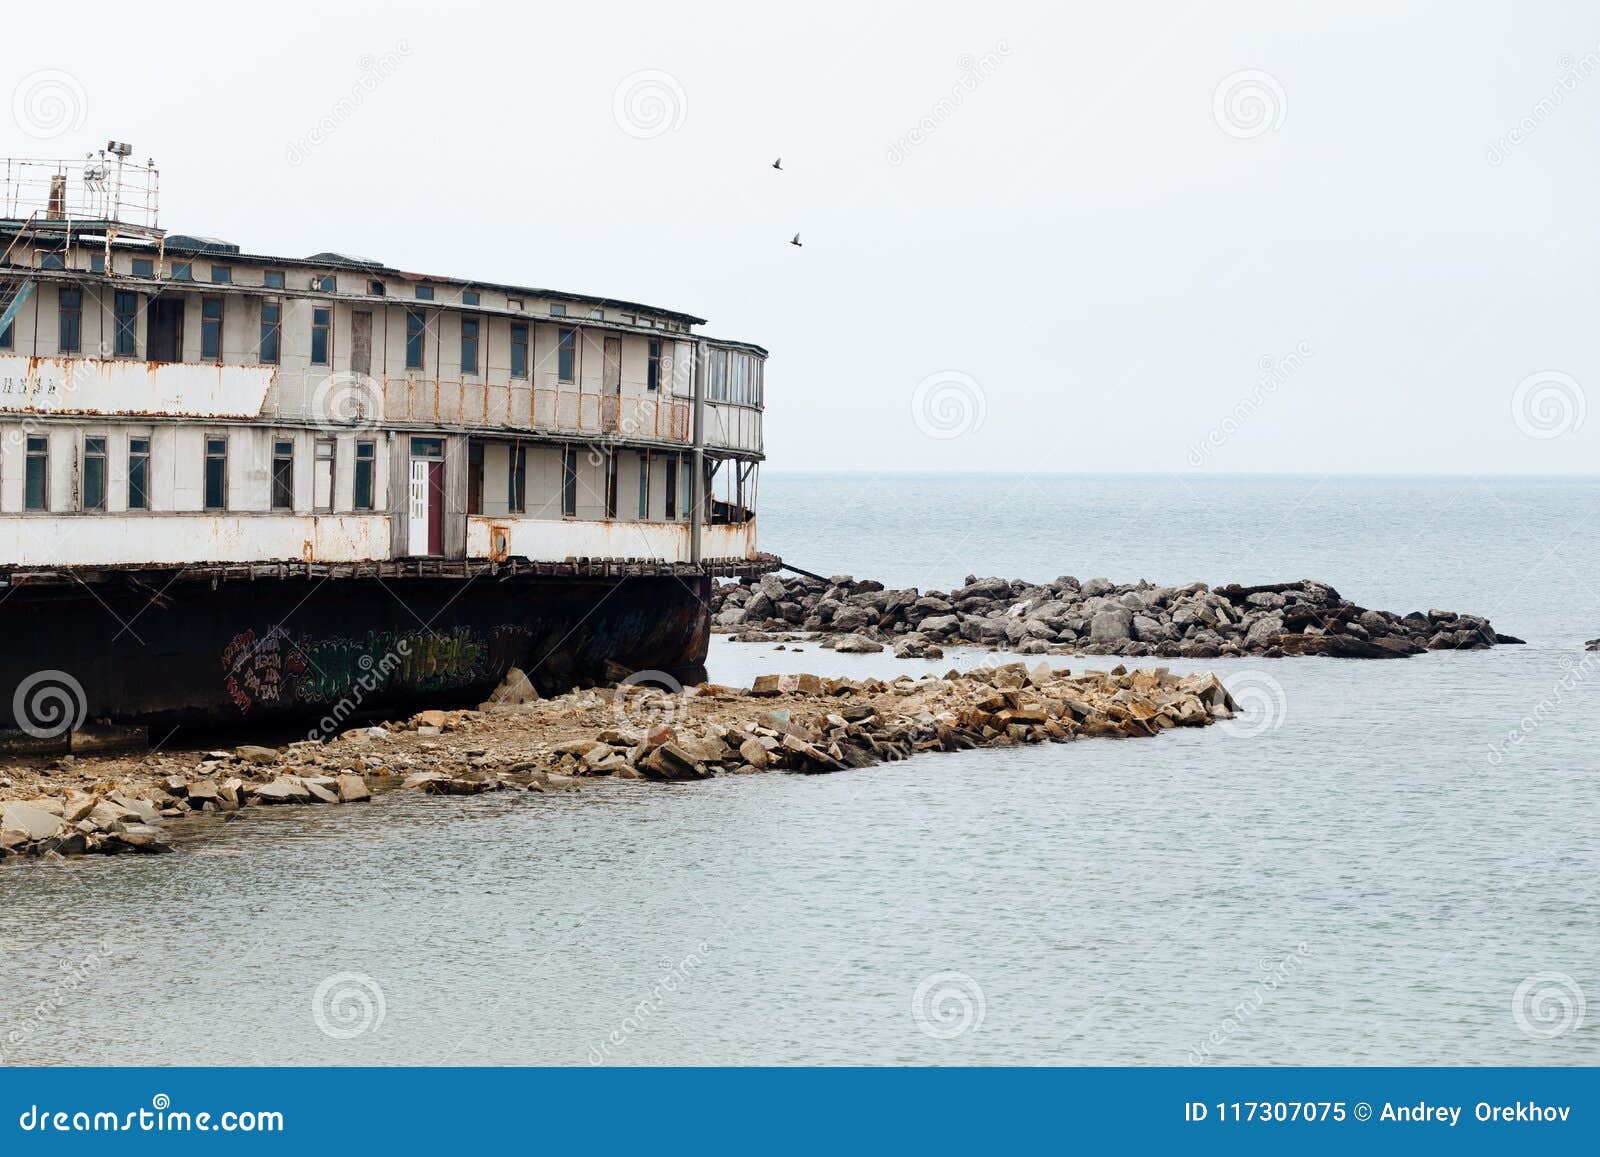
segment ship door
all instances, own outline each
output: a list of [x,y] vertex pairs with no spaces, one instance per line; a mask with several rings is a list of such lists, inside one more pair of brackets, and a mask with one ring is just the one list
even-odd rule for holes
[[619,427],[622,344],[620,335],[609,335],[604,338],[602,395],[601,402],[602,432],[615,433]]
[[442,438],[413,438],[412,442],[411,465],[408,499],[408,554],[415,556],[443,556],[444,547],[445,469]]
[[353,373],[370,377],[372,360],[372,313],[368,311],[353,311],[352,316],[351,355],[351,369]]
[[151,299],[147,316],[147,356],[149,361],[168,363],[182,361],[182,329],[184,302],[182,297],[173,296],[159,297]]

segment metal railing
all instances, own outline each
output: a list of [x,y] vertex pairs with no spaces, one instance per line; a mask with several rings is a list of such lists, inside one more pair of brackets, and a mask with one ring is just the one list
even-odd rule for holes
[[103,151],[80,160],[3,159],[0,163],[0,219],[73,222],[110,222],[134,229],[157,230],[159,212],[159,173],[152,162],[130,163],[123,157]]

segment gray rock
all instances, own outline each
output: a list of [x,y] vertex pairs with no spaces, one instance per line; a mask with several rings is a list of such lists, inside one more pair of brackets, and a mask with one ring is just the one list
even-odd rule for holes
[[1131,636],[1133,616],[1128,609],[1102,611],[1094,616],[1090,628],[1090,638],[1092,643],[1110,643],[1128,640]]
[[834,650],[840,653],[873,653],[882,651],[884,648],[882,644],[858,634],[846,634],[835,643]]
[[25,803],[7,804],[0,816],[0,830],[16,831],[25,834],[29,840],[40,840],[52,838],[59,833],[63,825],[61,818],[41,808]]

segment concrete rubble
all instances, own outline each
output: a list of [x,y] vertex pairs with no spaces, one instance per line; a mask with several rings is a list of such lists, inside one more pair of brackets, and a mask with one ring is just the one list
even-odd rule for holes
[[1441,610],[1401,614],[1364,608],[1344,599],[1329,585],[1311,580],[1259,586],[1157,586],[1143,581],[1129,586],[1065,576],[1045,584],[968,575],[964,586],[952,591],[889,590],[880,582],[836,576],[828,580],[772,574],[752,582],[720,584],[713,590],[713,629],[745,641],[788,643],[818,636],[821,646],[845,653],[867,653],[891,647],[899,658],[941,658],[946,645],[974,645],[1024,654],[1080,654],[1203,659],[1242,655],[1319,655],[1354,658],[1404,657],[1432,650],[1474,650],[1523,640],[1495,632],[1486,618]]
[[425,710],[404,721],[354,726],[327,743],[309,739],[277,747],[244,745],[228,750],[17,761],[0,768],[0,857],[167,852],[184,824],[234,820],[259,807],[340,805],[380,798],[389,791],[463,797],[512,790],[534,793],[568,792],[604,781],[695,782],[717,775],[782,771],[811,774],[857,769],[922,753],[1074,740],[1081,737],[1149,737],[1174,727],[1202,726],[1232,715],[1236,706],[1214,674],[1178,676],[1165,669],[1081,673],[1018,662],[939,677],[854,680],[802,675],[760,676],[748,690],[708,684],[672,692],[643,683],[577,691],[549,700],[510,692],[471,710]]

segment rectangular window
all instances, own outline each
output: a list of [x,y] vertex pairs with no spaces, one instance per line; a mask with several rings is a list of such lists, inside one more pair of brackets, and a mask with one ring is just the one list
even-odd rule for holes
[[47,270],[64,270],[66,267],[64,254],[59,252],[47,252],[40,255],[40,268]]
[[222,356],[222,335],[223,301],[221,297],[207,297],[202,300],[201,357],[205,360],[220,361]]
[[477,375],[478,369],[480,320],[476,318],[462,317],[461,322],[461,373]]
[[528,378],[528,327],[526,323],[513,323],[510,327],[511,355],[511,376],[515,378]]
[[227,506],[227,461],[228,441],[226,437],[206,437],[205,442],[204,473],[204,509],[209,510],[225,510]]
[[417,300],[428,300],[430,301],[434,299],[434,288],[429,285],[418,285],[415,290],[415,296]]
[[28,436],[26,441],[25,488],[25,509],[31,511],[44,511],[48,509],[48,438],[41,436]]
[[313,487],[313,500],[314,510],[318,512],[329,512],[333,510],[335,454],[335,442],[331,439],[318,439],[315,444]]
[[612,519],[617,517],[619,495],[618,494],[618,466],[619,458],[615,450],[607,450],[605,454],[605,518]]
[[104,253],[97,253],[90,256],[90,272],[98,274],[104,274],[106,267],[106,258]]
[[425,351],[424,344],[425,320],[422,312],[413,310],[407,312],[406,349],[406,368],[411,369],[423,369]]
[[[13,297],[19,290],[18,283],[0,281],[0,314],[11,304]],[[7,323],[0,331],[0,349],[11,349],[14,345],[13,323]]]
[[193,280],[192,264],[184,262],[174,262],[172,266],[172,275],[173,280],[189,281]]
[[682,478],[681,487],[683,498],[683,509],[682,513],[684,518],[691,518],[694,501],[694,490],[692,484],[692,458],[686,455],[681,458],[681,470]]
[[382,297],[386,295],[386,287],[384,282],[380,280],[370,280],[368,283],[367,292],[369,296]]
[[648,451],[638,454],[638,470],[639,474],[638,489],[638,517],[640,521],[648,520],[650,515],[650,471],[651,457]]
[[294,507],[294,442],[290,440],[274,440],[273,449],[271,506],[276,510],[288,510]]
[[523,311],[525,307],[525,303],[523,299],[517,298],[507,298],[507,309],[515,311]]
[[59,292],[59,353],[77,353],[81,347],[82,289],[62,287]]
[[590,309],[589,318],[593,320],[604,320],[605,315],[603,309],[598,308]]
[[323,293],[333,293],[337,291],[337,281],[335,275],[319,275],[313,279],[315,291]]
[[559,317],[566,316],[567,310],[564,304],[551,303],[550,308],[550,315]]
[[648,342],[647,380],[647,389],[651,391],[659,391],[661,364],[661,340],[651,338]]
[[559,331],[558,354],[558,382],[570,384],[576,382],[577,364],[577,330],[570,328],[564,328]]
[[106,440],[105,436],[86,436],[84,440],[81,507],[86,511],[97,511],[106,509],[107,476]]
[[577,510],[577,469],[578,453],[575,447],[565,446],[563,452],[562,512],[565,517],[575,517]]
[[130,437],[128,447],[128,482],[127,505],[130,510],[146,510],[150,508],[149,488],[151,443],[148,437]]
[[508,509],[510,513],[524,513],[526,509],[526,447],[520,444],[511,449],[510,460],[508,496]]
[[480,304],[480,295],[479,291],[471,290],[467,290],[462,292],[462,304],[467,305],[476,306]]
[[280,270],[266,270],[263,275],[263,287],[268,288],[280,289],[285,288],[286,281],[285,273]]
[[356,443],[353,507],[357,510],[371,511],[374,507],[375,441],[360,441]]
[[664,476],[665,492],[665,519],[670,520],[676,520],[678,507],[677,496],[678,468],[678,456],[674,454],[666,455]]
[[136,293],[125,291],[117,291],[114,295],[114,354],[119,357],[135,357],[137,353],[135,328],[137,319],[139,298]]
[[143,258],[145,259],[136,258],[131,261],[131,270],[132,276],[149,278],[154,276],[154,264],[153,259]]
[[212,264],[210,272],[211,280],[213,284],[230,284],[232,280],[232,270],[230,266]]
[[311,352],[310,362],[314,365],[330,365],[330,338],[332,311],[325,306],[312,309]]
[[264,299],[261,304],[261,318],[259,360],[261,364],[276,365],[280,359],[281,325],[281,302],[277,299]]

